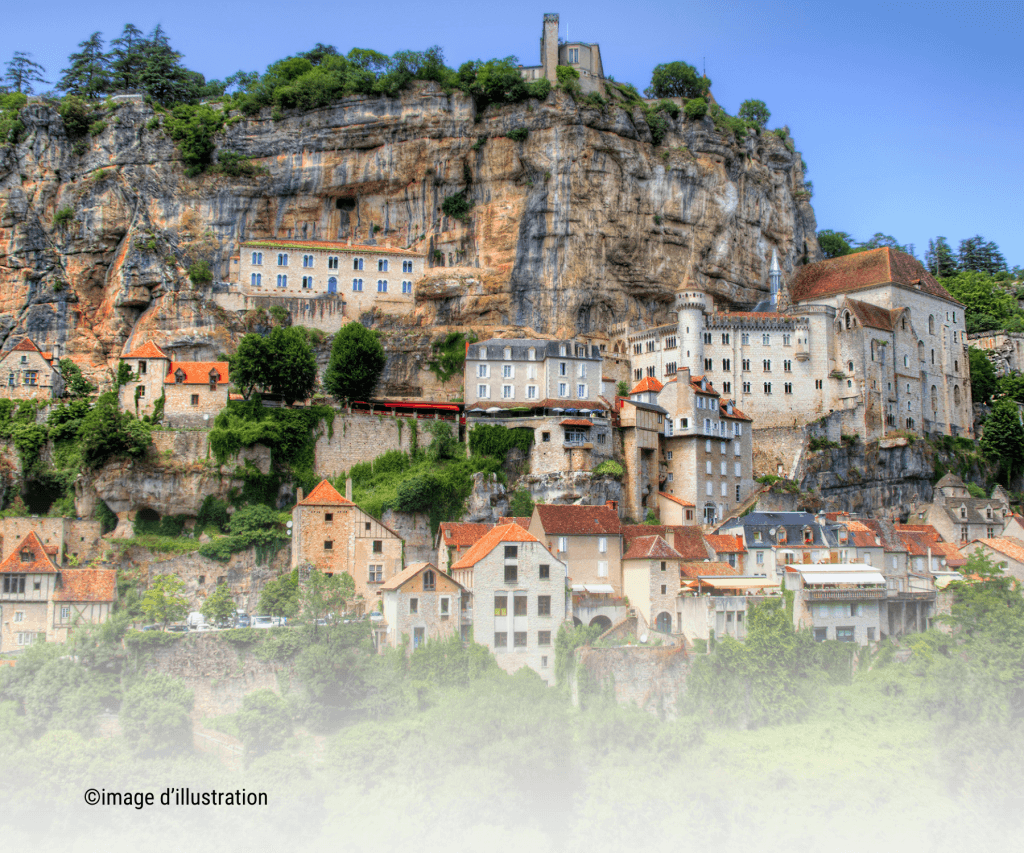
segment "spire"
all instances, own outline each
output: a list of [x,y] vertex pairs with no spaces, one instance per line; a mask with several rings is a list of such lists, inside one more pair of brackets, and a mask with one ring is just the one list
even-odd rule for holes
[[775,309],[778,307],[778,299],[781,286],[781,270],[779,266],[776,250],[773,248],[769,274],[770,288],[770,297],[772,308]]

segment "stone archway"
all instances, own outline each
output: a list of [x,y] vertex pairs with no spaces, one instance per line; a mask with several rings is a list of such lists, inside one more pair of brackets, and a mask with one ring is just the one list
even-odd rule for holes
[[669,634],[671,633],[672,623],[672,616],[667,612],[660,612],[656,618],[655,629],[659,632]]
[[602,633],[607,630],[612,626],[611,620],[605,615],[597,615],[590,621],[589,625],[590,627],[599,626]]

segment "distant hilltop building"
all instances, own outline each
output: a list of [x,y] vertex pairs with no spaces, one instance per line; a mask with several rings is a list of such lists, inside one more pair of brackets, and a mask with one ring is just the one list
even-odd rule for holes
[[559,42],[559,15],[555,13],[545,13],[543,19],[543,26],[540,41],[540,65],[521,67],[521,72],[525,80],[530,81],[546,78],[554,85],[558,83],[556,70],[558,66],[566,66],[574,68],[580,75],[580,86],[584,93],[601,92],[604,76],[599,45],[585,42]]

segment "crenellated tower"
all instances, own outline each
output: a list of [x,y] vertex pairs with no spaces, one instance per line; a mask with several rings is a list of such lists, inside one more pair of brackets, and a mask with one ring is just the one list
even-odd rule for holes
[[691,376],[703,375],[704,370],[703,342],[704,338],[704,316],[707,311],[707,298],[703,292],[691,289],[677,291],[675,298],[675,309],[677,313],[679,356],[678,368],[689,367]]

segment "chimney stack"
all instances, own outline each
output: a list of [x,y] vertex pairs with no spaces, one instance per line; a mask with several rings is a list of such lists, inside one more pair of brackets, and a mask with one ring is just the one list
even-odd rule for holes
[[346,478],[345,491],[345,497],[348,501],[352,501],[352,477]]
[[296,502],[300,504],[303,499],[303,490],[300,486],[299,488],[297,488]]

